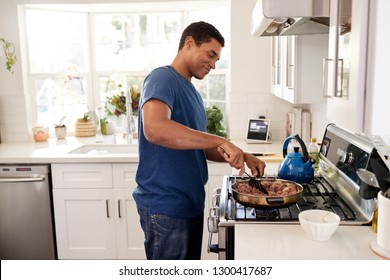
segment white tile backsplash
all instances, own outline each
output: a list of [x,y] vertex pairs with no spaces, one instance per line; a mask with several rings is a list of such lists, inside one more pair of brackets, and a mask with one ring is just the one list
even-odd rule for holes
[[270,93],[252,92],[231,92],[230,97],[229,124],[229,135],[231,140],[241,140],[245,139],[247,130],[248,120],[250,118],[256,118],[263,115],[271,120],[271,126],[270,131],[274,140],[280,140],[286,138],[286,113],[291,111],[293,106],[289,103],[276,97]]
[[1,142],[27,142],[32,141],[31,135],[29,132],[27,125],[26,105],[24,96],[13,95],[5,96],[0,96],[0,120]]

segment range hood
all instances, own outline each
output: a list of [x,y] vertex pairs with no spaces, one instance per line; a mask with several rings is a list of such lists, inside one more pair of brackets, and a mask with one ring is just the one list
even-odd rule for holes
[[257,1],[252,14],[251,25],[251,34],[256,37],[263,36],[299,35],[304,34],[321,34],[329,32],[329,20],[330,0],[257,0]]

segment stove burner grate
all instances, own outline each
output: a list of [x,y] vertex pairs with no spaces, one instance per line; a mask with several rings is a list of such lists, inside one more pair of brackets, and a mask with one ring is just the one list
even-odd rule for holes
[[[322,178],[315,178],[312,183],[302,184],[304,188],[303,192],[302,199],[296,203],[285,207],[275,208],[260,207],[256,208],[245,206],[235,201],[235,219],[238,220],[274,221],[283,222],[291,222],[298,221],[298,216],[300,212],[311,209],[319,209],[333,212],[339,215],[342,221],[353,221],[357,219],[355,214],[352,210],[342,199],[338,194],[334,192],[333,188],[326,183]],[[230,199],[233,199],[230,194]]]

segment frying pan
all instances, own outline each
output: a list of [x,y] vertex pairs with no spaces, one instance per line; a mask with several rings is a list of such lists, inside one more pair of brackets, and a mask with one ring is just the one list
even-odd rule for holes
[[256,180],[265,181],[276,181],[285,183],[289,183],[295,185],[298,190],[295,194],[288,195],[284,196],[273,196],[267,195],[263,196],[259,196],[248,194],[244,194],[237,191],[236,188],[239,183],[248,183],[249,180],[242,180],[235,182],[232,186],[233,196],[236,201],[246,206],[253,207],[265,207],[272,208],[285,207],[289,205],[293,204],[299,201],[302,197],[303,189],[302,185],[292,181],[281,179],[275,179],[261,178]]

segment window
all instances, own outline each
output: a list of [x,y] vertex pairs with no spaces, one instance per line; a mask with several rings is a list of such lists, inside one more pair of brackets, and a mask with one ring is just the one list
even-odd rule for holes
[[[228,43],[229,39],[229,21],[227,1],[196,1],[196,5],[190,5],[185,1],[178,1],[168,8],[166,3],[121,4],[101,5],[25,5],[25,19],[28,79],[29,88],[34,104],[33,120],[38,124],[50,126],[60,121],[64,115],[70,133],[77,118],[81,118],[86,112],[95,111],[97,107],[104,107],[108,97],[132,86],[142,87],[143,80],[150,71],[158,66],[170,64],[176,54],[180,37],[183,29],[190,22],[201,20],[207,21],[218,27]],[[206,106],[218,105],[226,113],[226,82],[229,52],[227,42],[217,65],[217,69],[213,71],[203,80],[192,79],[202,96]]]

